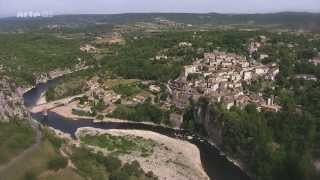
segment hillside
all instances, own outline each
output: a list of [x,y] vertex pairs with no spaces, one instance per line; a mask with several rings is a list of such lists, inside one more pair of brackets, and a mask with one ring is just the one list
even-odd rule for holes
[[5,74],[12,78],[19,85],[28,85],[36,83],[42,75],[56,69],[65,69],[72,68],[76,65],[81,66],[93,60],[89,55],[84,53],[79,49],[81,45],[85,40],[77,38],[58,37],[50,34],[41,34],[27,33],[21,34],[9,33],[7,34],[0,34],[0,39],[1,43],[0,48],[0,63]]

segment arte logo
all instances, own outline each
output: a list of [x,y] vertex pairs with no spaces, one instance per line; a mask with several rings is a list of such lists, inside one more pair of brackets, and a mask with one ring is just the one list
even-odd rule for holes
[[53,12],[51,11],[44,11],[38,12],[40,11],[25,11],[21,12],[17,12],[17,13],[16,17],[19,18],[35,18],[40,17],[49,18],[54,16]]

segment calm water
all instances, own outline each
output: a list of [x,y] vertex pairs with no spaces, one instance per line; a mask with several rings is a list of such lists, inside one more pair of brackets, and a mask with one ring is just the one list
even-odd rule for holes
[[34,106],[37,101],[41,96],[43,93],[47,91],[48,87],[56,85],[59,81],[60,78],[55,78],[57,79],[50,80],[46,83],[40,83],[35,87],[32,89],[28,91],[23,95],[24,101],[25,106],[28,107]]
[[[37,114],[32,114],[34,118],[46,124],[51,127],[61,131],[69,134],[74,137],[74,134],[78,128],[83,127],[91,127],[103,129],[131,129],[146,130],[151,131],[165,135],[174,138],[186,140],[194,144],[199,148],[201,156],[201,160],[204,168],[206,172],[211,179],[218,180],[249,180],[250,178],[238,167],[234,165],[234,164],[227,160],[225,156],[221,154],[219,150],[207,142],[205,139],[191,133],[185,130],[177,130],[169,128],[158,126],[142,124],[132,123],[95,123],[91,120],[85,120],[75,121],[68,119],[66,119],[53,112],[49,112],[48,117],[45,121],[41,113]],[[34,88],[24,94],[25,105],[28,107],[33,106],[42,93],[46,91],[48,87],[54,85],[58,83],[57,79],[49,81],[48,83],[43,83],[38,85]],[[192,136],[192,139],[188,139],[188,137]]]

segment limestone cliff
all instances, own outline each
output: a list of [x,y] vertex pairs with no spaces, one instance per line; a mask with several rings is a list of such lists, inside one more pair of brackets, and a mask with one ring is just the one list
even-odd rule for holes
[[13,81],[8,77],[4,75],[0,74],[0,121],[4,122],[8,122],[12,119],[25,119],[28,115],[28,113],[23,103],[23,91],[22,89],[17,87],[14,81]]
[[197,122],[195,122],[202,125],[208,135],[209,140],[210,140],[219,146],[220,146],[223,144],[222,135],[223,124],[221,124],[220,120],[219,122],[217,117],[220,116],[220,113],[214,110],[216,109],[212,108],[210,104],[206,104],[207,105],[202,104],[199,104],[193,107],[194,117],[195,118]]

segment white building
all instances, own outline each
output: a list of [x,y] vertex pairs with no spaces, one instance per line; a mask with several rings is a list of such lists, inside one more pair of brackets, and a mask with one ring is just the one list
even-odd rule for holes
[[260,54],[260,60],[262,60],[270,57],[268,56],[270,55],[265,54]]
[[251,71],[247,71],[243,73],[243,80],[247,81],[252,79],[252,72]]
[[255,73],[258,75],[263,75],[268,73],[269,69],[268,67],[264,66],[260,66],[255,68]]
[[197,70],[196,66],[192,65],[188,65],[190,66],[185,66],[184,69],[184,76],[187,77],[188,77],[189,74],[192,74],[197,72]]

